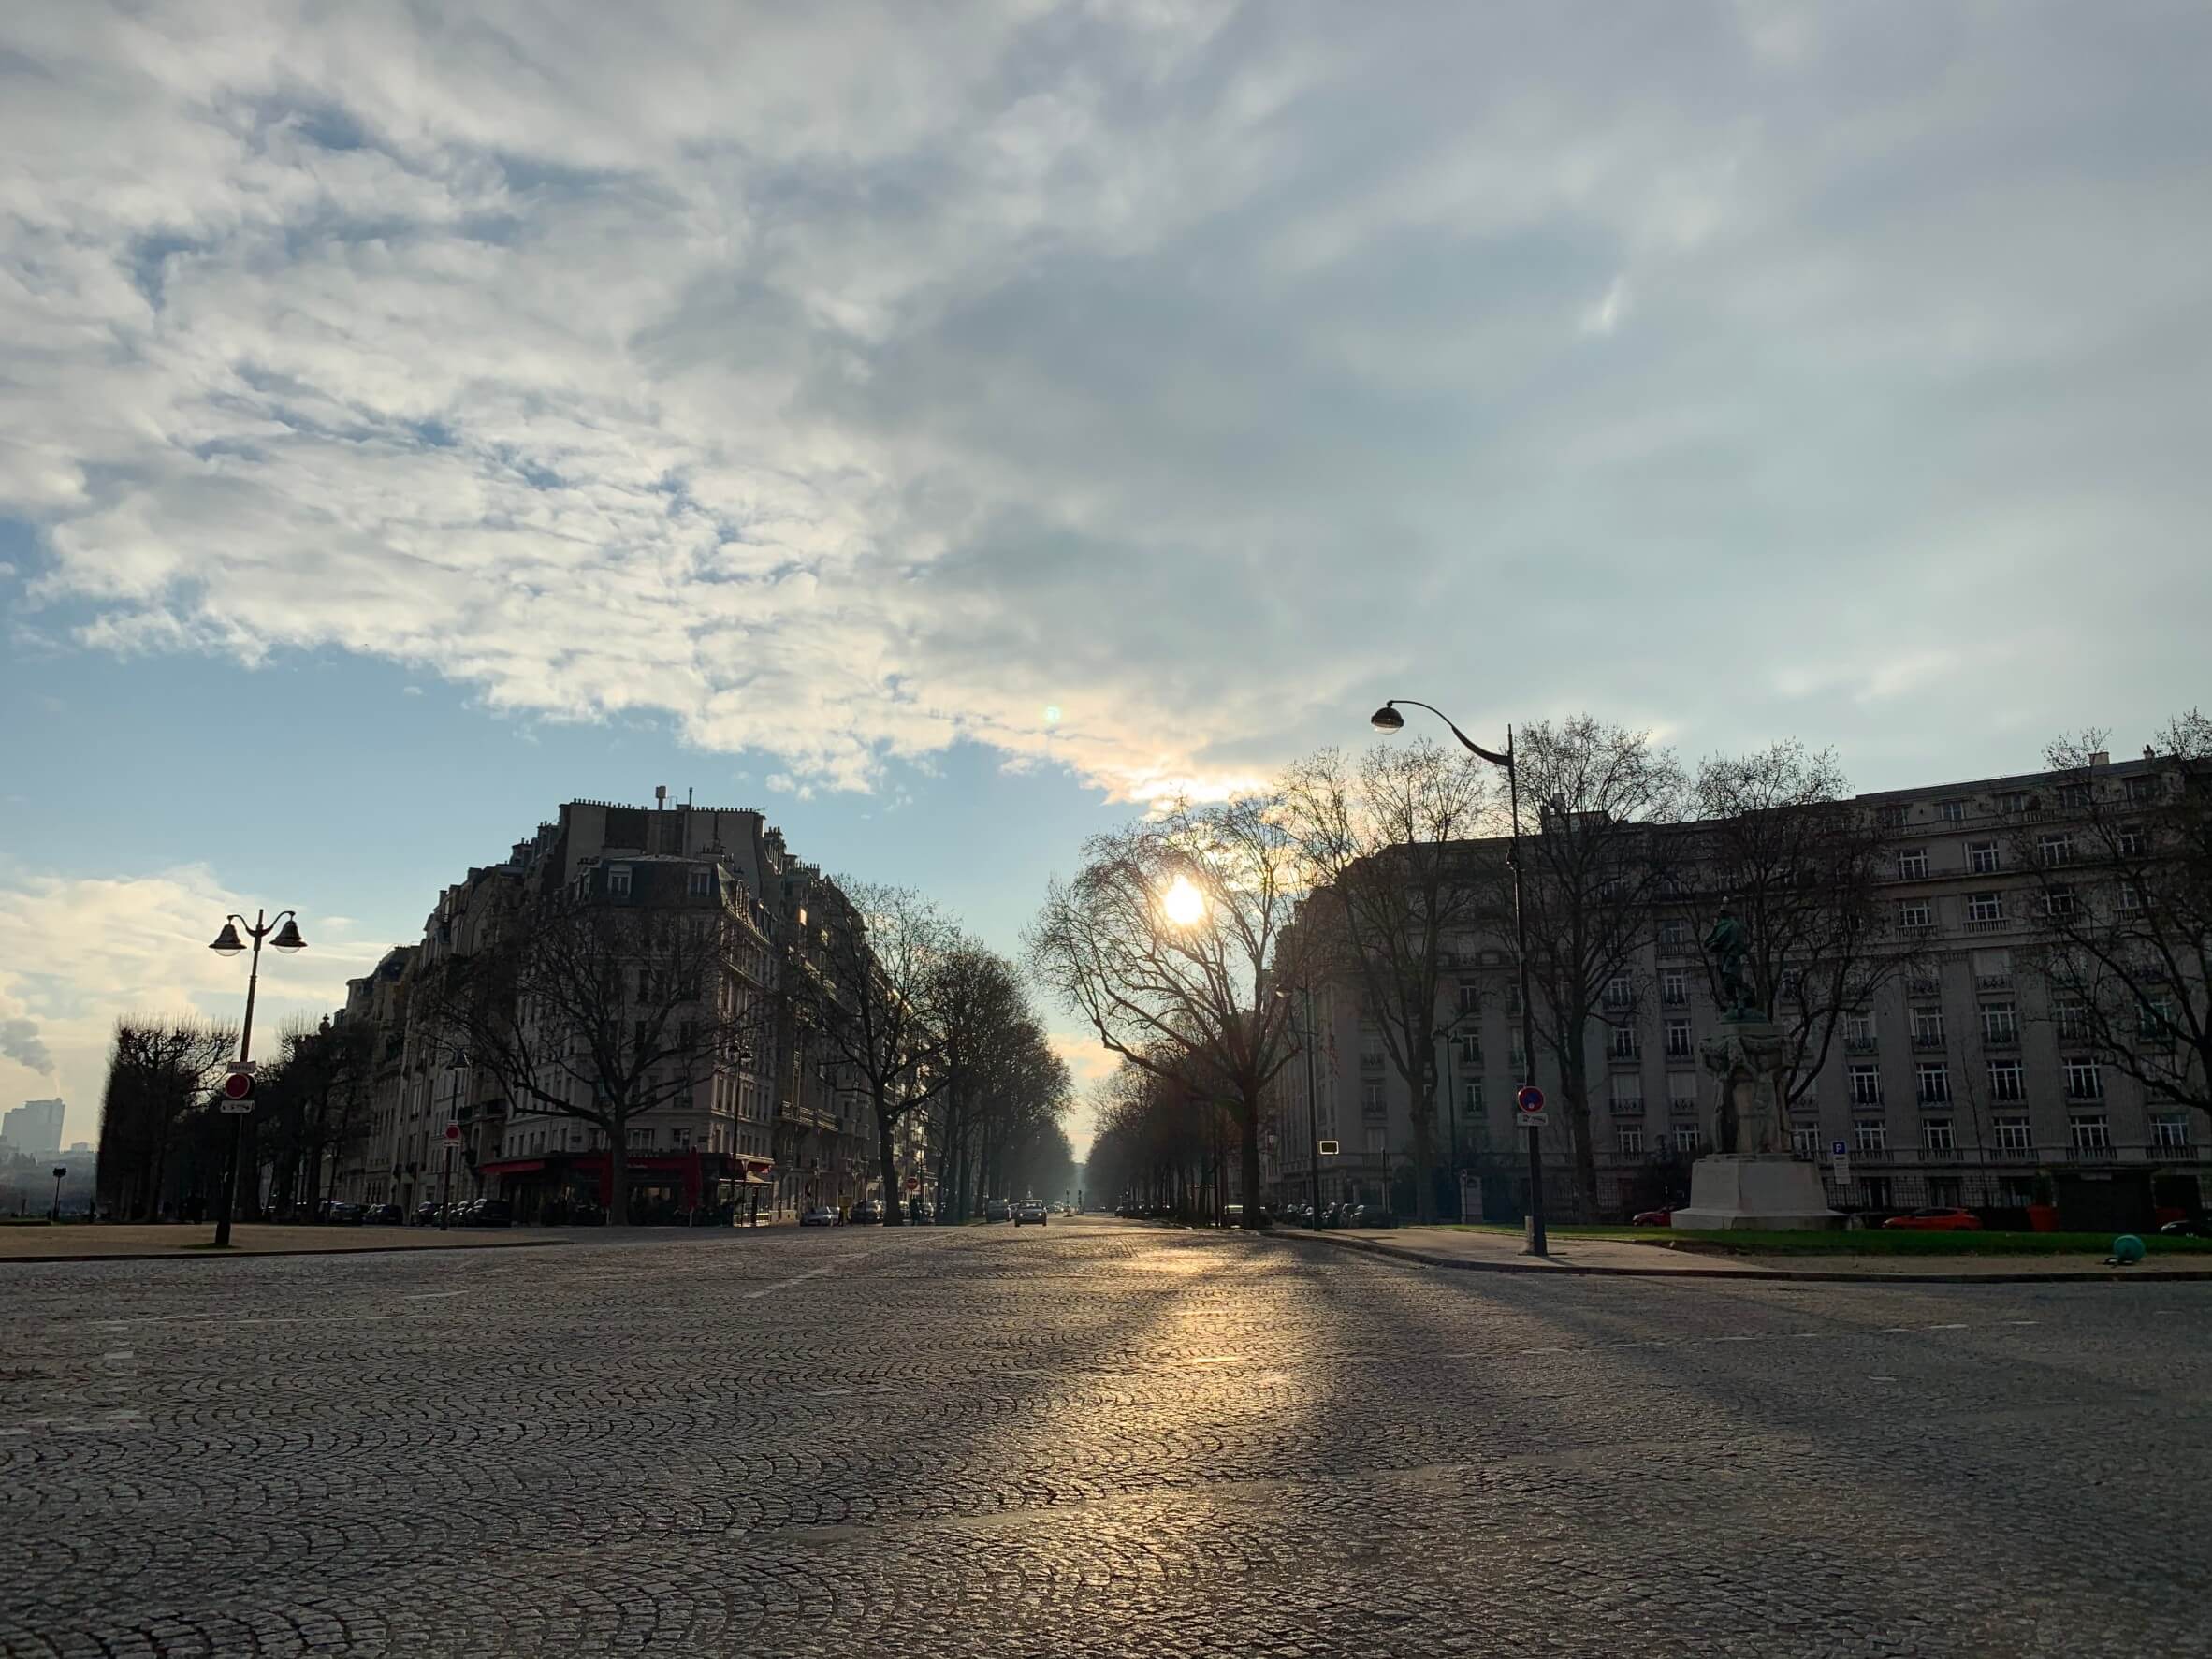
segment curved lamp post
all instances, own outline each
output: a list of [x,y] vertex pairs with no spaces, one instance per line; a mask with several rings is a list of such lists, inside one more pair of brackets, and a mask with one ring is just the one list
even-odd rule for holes
[[[1371,716],[1371,724],[1379,731],[1393,733],[1403,729],[1405,721],[1398,707],[1401,704],[1424,709],[1441,719],[1464,749],[1482,760],[1504,770],[1507,779],[1511,826],[1508,848],[1516,933],[1519,993],[1521,1006],[1524,1083],[1534,1084],[1535,1053],[1520,837],[1518,781],[1511,725],[1503,751],[1493,751],[1473,741],[1441,711],[1424,703],[1404,698],[1388,701]],[[1549,1255],[1543,1202],[1543,1182],[1538,1128],[1532,1127],[1526,1130],[1530,1197],[1525,1227],[1524,1253],[1539,1257]]]
[[[247,924],[242,917],[232,913],[210,948],[221,955],[233,956],[248,949],[239,934],[241,927],[252,939],[251,971],[239,1056],[241,1067],[249,1059],[260,952],[265,938],[275,950],[289,954],[306,948],[298,927],[296,911],[287,910],[269,919],[258,909],[254,924]],[[243,1146],[245,1121],[250,1113],[236,1115],[223,1185],[214,1243],[218,1247],[228,1246]]]

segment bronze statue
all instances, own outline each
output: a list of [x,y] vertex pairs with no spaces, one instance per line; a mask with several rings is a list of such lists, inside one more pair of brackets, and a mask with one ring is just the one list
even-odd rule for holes
[[1744,966],[1750,944],[1748,929],[1734,914],[1729,901],[1724,901],[1703,944],[1712,960],[1724,1008],[1724,1019],[1742,1019],[1754,1016],[1753,986],[1745,974]]

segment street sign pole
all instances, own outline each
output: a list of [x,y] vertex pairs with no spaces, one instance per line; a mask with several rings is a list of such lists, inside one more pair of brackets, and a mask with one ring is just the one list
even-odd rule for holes
[[442,1177],[439,1225],[441,1230],[447,1230],[449,1222],[451,1169],[453,1154],[457,1138],[450,1128],[444,1142],[444,1150]]

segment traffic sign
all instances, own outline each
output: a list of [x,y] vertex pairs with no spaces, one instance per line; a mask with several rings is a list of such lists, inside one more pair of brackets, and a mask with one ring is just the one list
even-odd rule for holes
[[1831,1144],[1831,1155],[1839,1160],[1846,1158],[1848,1150],[1847,1143],[1842,1140],[1836,1140]]
[[254,1070],[250,1064],[233,1062],[219,1085],[219,1091],[226,1101],[238,1102],[251,1101],[255,1086]]
[[1524,1109],[1519,1113],[1516,1122],[1519,1127],[1534,1129],[1542,1128],[1548,1125],[1549,1117],[1548,1113],[1542,1110],[1531,1111]]
[[1541,1114],[1545,1108],[1545,1096],[1537,1085],[1531,1084],[1522,1086],[1518,1090],[1515,1099],[1517,1109],[1524,1114]]
[[1339,1142],[1334,1140],[1322,1140],[1317,1142],[1317,1150],[1320,1156],[1335,1157],[1339,1152]]
[[249,1098],[241,1099],[219,1099],[217,1104],[219,1113],[234,1115],[251,1115],[255,1109],[254,1101]]
[[448,1143],[457,1143],[462,1139],[460,1126],[457,1123],[449,1123],[444,1127],[442,1139]]

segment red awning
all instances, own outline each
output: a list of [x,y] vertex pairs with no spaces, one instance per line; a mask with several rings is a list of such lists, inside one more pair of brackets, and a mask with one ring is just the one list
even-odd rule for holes
[[486,1174],[513,1174],[543,1171],[546,1166],[545,1159],[519,1159],[483,1163],[477,1166],[478,1172]]

